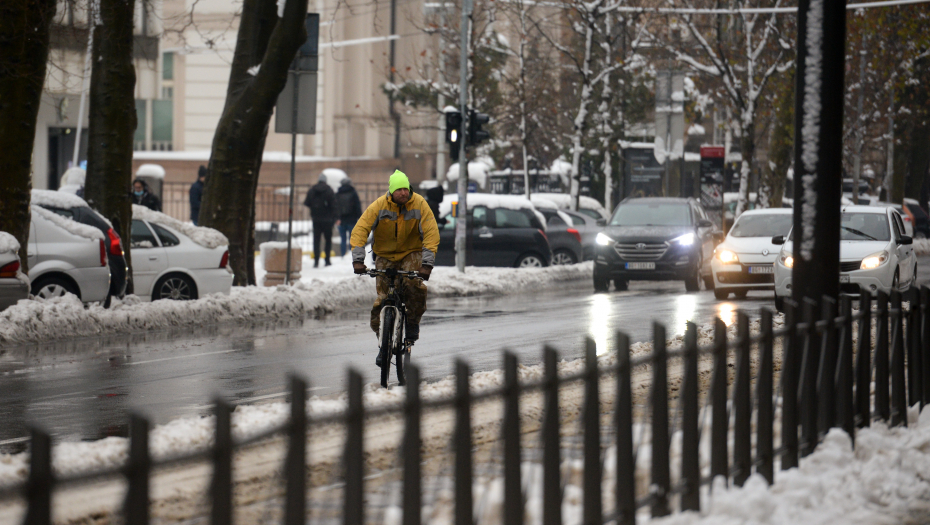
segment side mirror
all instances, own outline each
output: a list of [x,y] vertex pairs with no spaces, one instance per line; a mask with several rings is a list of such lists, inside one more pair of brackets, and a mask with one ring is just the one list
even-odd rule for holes
[[912,237],[904,235],[898,240],[898,244],[901,245],[912,245],[913,241]]
[[601,218],[596,220],[596,224],[599,226],[605,226],[606,224],[606,219]]
[[713,223],[709,220],[705,219],[701,219],[696,222],[698,228],[704,228],[713,227]]
[[772,244],[777,245],[783,245],[785,242],[785,236],[783,235],[777,235],[772,237],[771,242]]

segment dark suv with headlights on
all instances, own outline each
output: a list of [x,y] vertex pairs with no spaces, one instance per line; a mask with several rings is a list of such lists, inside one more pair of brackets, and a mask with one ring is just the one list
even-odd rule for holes
[[702,280],[708,289],[713,288],[711,262],[715,245],[721,241],[723,236],[708,218],[700,204],[692,198],[645,198],[627,199],[620,203],[602,232],[598,234],[593,278],[595,291],[606,292],[612,279],[617,290],[625,290],[630,280],[683,280],[687,291],[699,291]]

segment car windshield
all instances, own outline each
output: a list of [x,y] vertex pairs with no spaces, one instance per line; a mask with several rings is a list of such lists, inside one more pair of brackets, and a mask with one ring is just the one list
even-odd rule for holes
[[778,235],[786,235],[792,227],[793,216],[790,214],[755,214],[740,216],[730,231],[729,235],[733,237],[772,237]]
[[890,230],[886,214],[870,213],[862,213],[850,212],[841,214],[840,239],[846,241],[886,241],[890,240]]
[[663,202],[645,202],[641,203],[631,202],[619,206],[611,219],[610,225],[623,226],[686,226],[691,225],[691,218],[690,207],[686,204]]

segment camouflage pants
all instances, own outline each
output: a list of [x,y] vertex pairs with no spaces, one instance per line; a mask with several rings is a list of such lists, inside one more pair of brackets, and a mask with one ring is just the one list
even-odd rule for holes
[[[407,325],[418,325],[426,308],[427,287],[425,283],[421,281],[404,278],[401,281],[404,287],[404,295],[406,306]],[[392,261],[378,256],[375,262],[376,269],[392,268],[407,271],[416,271],[422,266],[422,252],[412,252],[399,261]],[[380,325],[381,303],[387,298],[389,291],[389,283],[387,278],[380,276],[376,278],[377,298],[371,311],[370,327],[377,335]]]

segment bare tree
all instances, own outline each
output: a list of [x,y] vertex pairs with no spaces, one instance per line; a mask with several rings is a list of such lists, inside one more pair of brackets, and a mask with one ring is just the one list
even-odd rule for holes
[[255,283],[254,253],[255,197],[268,127],[278,95],[284,89],[290,64],[307,37],[304,22],[307,10],[307,0],[286,0],[283,16],[278,18],[276,0],[245,0],[243,7],[224,109],[214,137],[200,217],[202,225],[219,230],[229,238],[230,264],[235,276],[234,285],[241,286]]
[[0,152],[0,196],[0,230],[12,234],[20,243],[20,257],[24,271],[28,270],[27,248],[30,217],[30,199],[32,156],[38,111],[45,78],[49,50],[50,26],[55,13],[55,0],[4,0],[0,5]]

